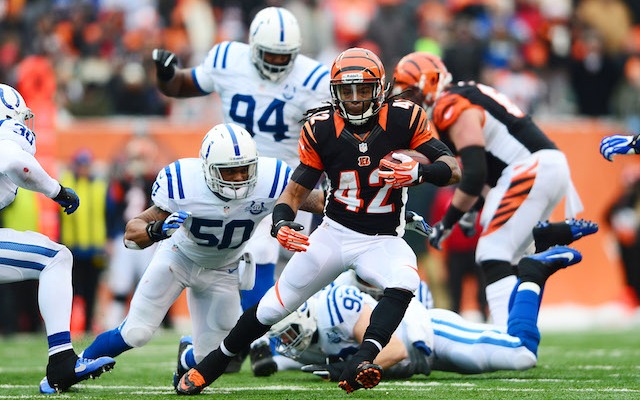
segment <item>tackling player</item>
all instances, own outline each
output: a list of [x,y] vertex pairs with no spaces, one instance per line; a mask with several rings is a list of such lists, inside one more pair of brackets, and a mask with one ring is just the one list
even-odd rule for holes
[[[171,97],[193,97],[217,93],[221,100],[224,122],[241,125],[255,138],[260,155],[282,159],[294,169],[298,164],[297,143],[300,135],[301,121],[305,111],[329,101],[329,72],[326,66],[299,53],[301,45],[301,33],[295,16],[285,8],[269,7],[258,12],[252,21],[249,30],[249,44],[226,41],[215,45],[201,64],[193,68],[178,68],[178,60],[174,53],[161,49],[155,49],[152,55],[156,64],[158,86],[162,93]],[[249,244],[248,251],[252,252],[257,266],[256,284],[253,290],[242,292],[242,304],[245,309],[255,304],[274,283],[274,275],[280,249],[275,240],[269,236],[270,222],[266,217]],[[254,374],[260,376],[274,373],[275,364],[270,358],[269,346],[253,346],[251,355]],[[311,224],[311,214],[301,213],[296,220],[309,228]],[[258,364],[257,360],[269,356]]]
[[[387,88],[384,68],[379,58],[368,49],[350,48],[341,53],[331,67],[331,86],[332,105],[310,112],[302,129],[299,145],[300,163],[274,209],[271,234],[286,248],[296,252],[287,264],[277,282],[256,305],[245,311],[236,325],[218,348],[183,376],[176,390],[181,394],[198,394],[220,376],[234,355],[254,339],[266,333],[272,325],[280,321],[349,267],[366,281],[385,290],[373,313],[361,345],[341,376],[339,386],[347,392],[376,386],[380,380],[380,367],[371,362],[388,342],[399,323],[419,283],[416,255],[402,238],[407,187],[424,182],[444,186],[460,180],[460,170],[448,148],[434,136],[434,131],[423,109],[410,101],[402,100],[385,101]],[[300,233],[302,226],[294,221],[297,210],[310,193],[324,171],[329,181],[328,197],[323,221],[310,237]],[[395,149],[417,149],[430,160],[430,164],[420,164],[407,156],[397,153],[400,163],[396,164],[382,159]]]
[[[48,363],[45,376],[40,383],[40,393],[49,394],[67,390],[71,386],[90,377],[96,377],[114,367],[115,361],[109,357],[101,357],[96,359],[78,358],[71,343],[70,324],[73,292],[72,281],[72,254],[64,245],[54,242],[42,234],[29,231],[21,232],[8,228],[0,228],[0,283],[39,279],[38,303],[45,326],[48,343]],[[59,204],[66,214],[72,214],[79,206],[79,198],[73,190],[62,185],[48,174],[34,157],[36,150],[36,136],[33,130],[34,116],[21,95],[11,86],[0,83],[0,210],[14,201],[19,188],[42,193]]]
[[[394,92],[420,103],[432,112],[434,122],[443,140],[460,158],[464,173],[462,179],[442,220],[434,224],[430,237],[430,244],[439,249],[454,225],[467,212],[471,210],[481,194],[485,199],[480,220],[483,231],[476,248],[476,260],[485,275],[487,301],[494,324],[505,327],[507,323],[509,295],[517,279],[513,268],[533,244],[532,228],[540,221],[548,219],[557,204],[566,196],[565,216],[570,219],[582,210],[582,205],[572,183],[566,157],[532,120],[503,94],[488,86],[473,82],[461,82],[451,85],[451,76],[438,56],[424,52],[415,52],[402,58],[394,70]],[[566,226],[560,234],[567,238],[572,235]]]
[[[124,240],[127,248],[145,248],[158,241],[158,246],[133,295],[128,315],[120,326],[99,335],[82,354],[87,357],[106,355],[114,357],[132,348],[144,346],[159,327],[168,310],[186,287],[193,332],[193,357],[197,361],[216,348],[236,322],[241,314],[239,289],[250,288],[255,278],[255,266],[246,250],[246,244],[264,215],[271,213],[279,196],[287,184],[291,170],[286,163],[278,159],[258,156],[255,143],[247,131],[235,124],[220,124],[213,127],[205,136],[200,149],[200,158],[186,158],[175,161],[160,171],[153,185],[151,195],[153,205],[127,223]],[[316,189],[308,199],[306,211],[322,213],[324,193]],[[174,382],[184,373],[179,363]]]

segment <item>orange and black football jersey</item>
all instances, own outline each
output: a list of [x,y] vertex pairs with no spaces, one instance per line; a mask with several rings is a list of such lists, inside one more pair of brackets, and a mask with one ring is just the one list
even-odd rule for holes
[[448,130],[459,117],[464,110],[475,107],[484,111],[483,130],[488,169],[489,173],[487,183],[493,186],[506,166],[527,157],[534,152],[545,149],[557,149],[556,145],[551,141],[533,121],[530,116],[521,111],[507,96],[488,86],[471,82],[460,82],[456,85],[450,86],[436,101],[433,112],[433,122],[440,134],[441,140],[450,147],[452,151],[457,152],[448,134]]
[[[299,145],[300,163],[326,173],[331,187],[325,212],[329,218],[357,232],[372,235],[381,234],[396,235],[406,197],[406,189],[392,189],[391,185],[385,185],[378,173],[379,161],[392,150],[403,149],[417,149],[426,155],[425,146],[431,146],[432,142],[425,144],[436,137],[436,132],[429,120],[424,109],[407,100],[395,100],[384,104],[377,116],[377,121],[370,130],[357,133],[352,125],[346,125],[343,119],[332,110],[324,110],[310,116],[302,129]],[[431,162],[436,161],[432,153]]]

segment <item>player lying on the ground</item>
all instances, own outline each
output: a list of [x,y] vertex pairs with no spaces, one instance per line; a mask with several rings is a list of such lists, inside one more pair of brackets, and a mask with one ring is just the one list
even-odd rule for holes
[[[497,326],[466,321],[459,315],[449,310],[424,308],[419,302],[412,301],[399,327],[388,344],[373,362],[383,367],[384,379],[404,379],[416,374],[429,374],[431,370],[450,371],[469,374],[505,370],[525,370],[537,364],[537,350],[540,339],[537,322],[542,290],[548,278],[559,269],[578,263],[581,259],[580,253],[568,247],[556,246],[521,260],[518,266],[519,280],[513,292],[506,333]],[[330,380],[337,380],[348,357],[359,345],[371,311],[376,304],[374,299],[354,286],[336,285],[322,291],[281,322],[273,326],[269,334],[277,341],[277,351],[303,365],[302,370]],[[570,220],[562,223],[542,223],[537,226],[538,247],[543,247],[564,228],[572,230],[574,240],[597,231],[597,225],[589,221]]]
[[640,154],[640,133],[635,135],[612,135],[604,137],[601,141],[600,148],[600,152],[604,158],[610,161],[613,161],[613,156],[619,154],[623,155],[630,154]]

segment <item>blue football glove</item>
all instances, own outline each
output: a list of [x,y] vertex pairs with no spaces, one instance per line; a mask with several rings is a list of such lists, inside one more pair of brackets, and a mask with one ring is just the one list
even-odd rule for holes
[[165,239],[171,236],[187,219],[191,217],[191,213],[180,210],[171,214],[163,221],[153,221],[148,224],[146,230],[149,237],[154,243]]
[[161,228],[162,233],[164,237],[169,237],[191,216],[191,212],[184,211],[180,210],[173,213],[168,216],[164,221]]
[[406,224],[405,229],[408,230],[413,231],[425,237],[429,236],[431,228],[424,220],[422,216],[415,212],[407,210],[405,213],[405,222]]
[[617,154],[640,154],[640,134],[634,136],[624,135],[614,135],[605,137],[601,140],[600,151],[603,157],[610,161],[613,161],[613,156]]
[[56,202],[63,208],[66,214],[71,214],[76,211],[79,206],[80,201],[78,196],[73,189],[64,187],[60,184],[60,190],[58,194],[52,199]]
[[429,236],[429,241],[432,246],[437,249],[441,251],[441,246],[443,241],[451,234],[451,228],[445,228],[442,222],[437,222],[431,229]]

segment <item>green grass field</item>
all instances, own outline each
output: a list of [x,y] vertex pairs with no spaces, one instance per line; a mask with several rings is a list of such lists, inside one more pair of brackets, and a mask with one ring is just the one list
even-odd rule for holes
[[[294,371],[281,372],[267,378],[254,378],[247,362],[240,373],[225,375],[204,391],[200,398],[229,399],[361,399],[471,399],[475,400],[526,399],[609,399],[613,400],[640,399],[640,331],[636,329],[612,332],[544,333],[537,367],[528,371],[520,372],[511,371],[468,376],[434,371],[430,377],[420,376],[408,381],[388,381],[371,390],[361,390],[348,395],[338,388],[335,383],[324,382],[312,375]],[[95,380],[85,381],[73,387],[71,391],[54,396],[58,398],[96,399],[152,399],[177,398],[171,384],[179,335],[170,331],[160,332],[146,347],[132,350],[118,357],[115,369]],[[46,341],[44,335],[22,335],[0,339],[0,399],[19,399],[48,397],[38,394],[38,383],[44,374],[46,361]],[[79,350],[90,343],[89,339],[75,341],[74,346]]]

